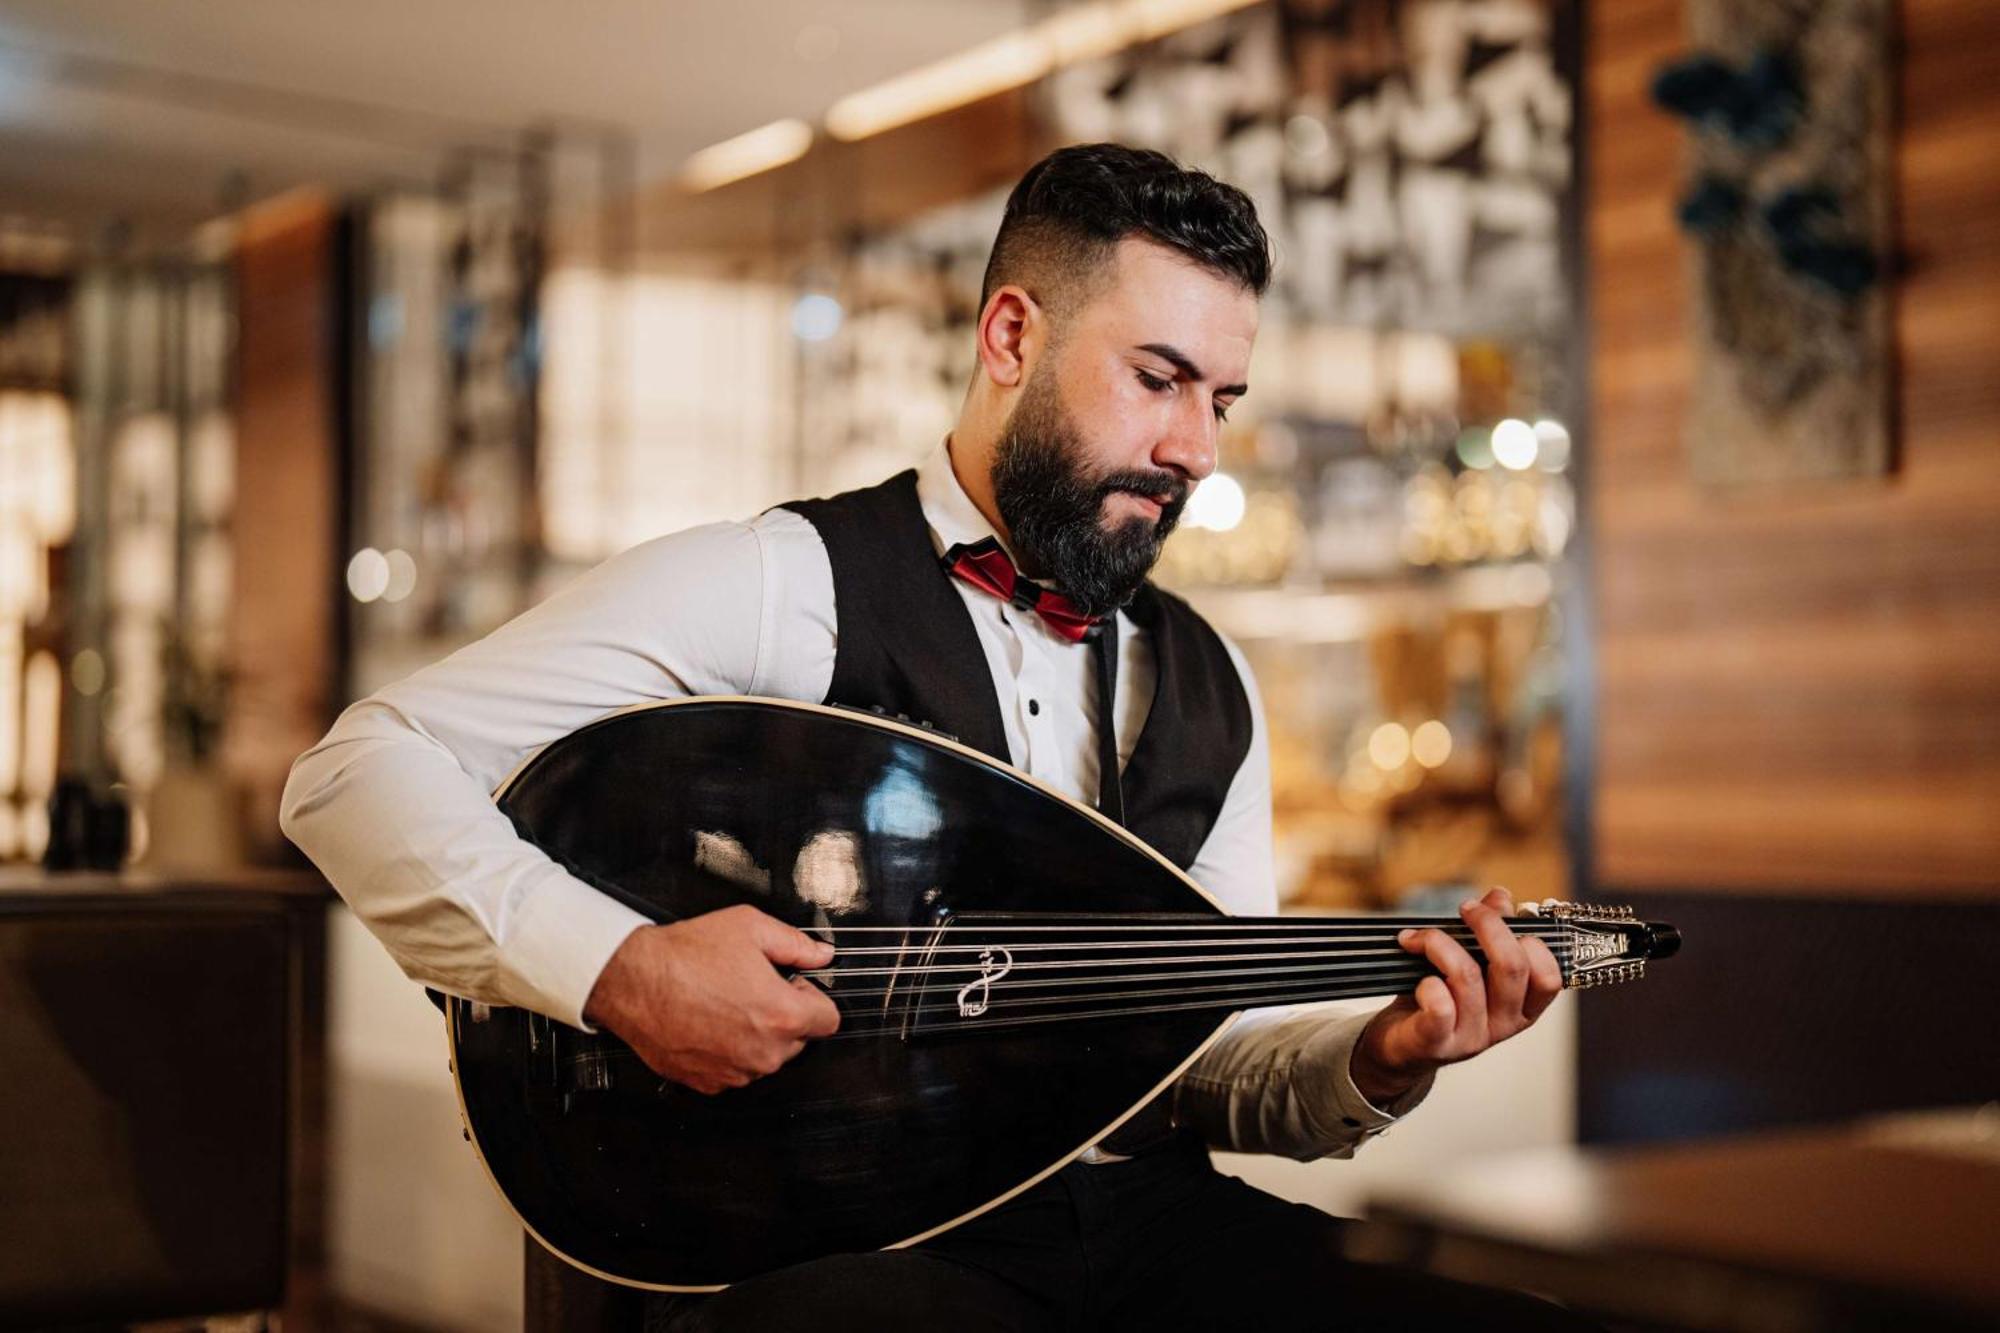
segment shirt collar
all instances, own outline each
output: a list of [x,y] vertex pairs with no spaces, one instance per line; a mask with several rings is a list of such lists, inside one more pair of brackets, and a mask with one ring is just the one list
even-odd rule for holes
[[950,441],[947,436],[919,465],[917,471],[917,493],[920,505],[939,555],[957,543],[974,544],[988,537],[998,538],[1012,559],[1014,554],[1005,539],[1000,539],[990,523],[962,487],[954,471],[950,454]]

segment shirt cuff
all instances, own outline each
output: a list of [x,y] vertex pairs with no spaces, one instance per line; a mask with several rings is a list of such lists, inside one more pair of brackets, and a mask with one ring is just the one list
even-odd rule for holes
[[514,984],[507,989],[523,995],[522,1004],[587,1032],[596,1030],[584,1019],[583,1010],[606,963],[634,930],[655,922],[562,871],[525,897],[507,942],[500,952],[501,964]]
[[[1308,1041],[1294,1066],[1295,1086],[1329,1089],[1331,1093],[1332,1113],[1338,1117],[1340,1134],[1333,1125],[1322,1126],[1329,1136],[1378,1135],[1412,1111],[1426,1098],[1434,1082],[1435,1072],[1427,1073],[1416,1086],[1381,1108],[1364,1096],[1353,1080],[1351,1062],[1365,1023],[1332,1023]],[[1315,1099],[1315,1109],[1324,1112],[1326,1104]]]

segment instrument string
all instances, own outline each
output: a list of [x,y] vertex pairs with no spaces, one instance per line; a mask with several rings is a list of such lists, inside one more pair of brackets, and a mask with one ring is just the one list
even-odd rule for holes
[[[1189,921],[1130,921],[1128,916],[1067,913],[1036,918],[1042,924],[1010,925],[1003,919],[985,914],[958,916],[933,924],[933,928],[1020,931],[1071,931],[1087,928],[1096,931],[1245,930],[1297,930],[1308,931],[1349,928],[1378,929],[1387,927],[1462,926],[1462,919],[1455,916],[1391,917],[1385,916],[1258,919],[1207,917]],[[824,928],[835,933],[874,933],[901,932],[924,927],[885,925],[830,925]],[[1560,928],[1570,923],[1543,917],[1505,917],[1515,927]]]
[[[1220,984],[1161,987],[1129,986],[1123,984],[1082,995],[1028,995],[1015,992],[1004,1001],[1008,1012],[1021,1008],[1144,998],[1167,995],[1230,994],[1252,995],[1265,989],[1293,987],[1308,983],[1296,977],[1264,979],[1260,973],[1246,973],[1242,979]],[[1392,967],[1352,977],[1342,978],[1343,982],[1381,981],[1408,978],[1420,980],[1423,973],[1416,969]],[[939,1004],[922,1002],[895,1010],[898,1016],[960,1012],[956,1002],[949,1001]],[[926,988],[929,994],[955,994],[959,987]],[[886,990],[872,993],[875,999],[892,992]],[[863,993],[852,998],[869,999],[870,993]],[[1030,983],[1037,987],[1061,983],[1042,983]]]
[[[1436,971],[1423,956],[1410,953],[1396,941],[1402,929],[1439,928],[1485,965],[1477,933],[1456,917],[1368,918],[1364,920],[1129,922],[1114,917],[1104,921],[1061,916],[1062,924],[1006,924],[985,918],[957,919],[940,925],[825,927],[838,948],[833,964],[797,974],[828,982],[828,993],[842,1009],[843,1028],[825,1040],[859,1040],[1007,1030],[1025,1026],[1173,1013],[1214,1012],[1406,994]],[[1542,918],[1511,918],[1507,923],[1517,936],[1541,938],[1569,975],[1572,931],[1568,923]],[[984,977],[988,1010],[976,1016],[964,1016],[959,996]],[[884,947],[838,944],[840,936],[897,935],[900,942]],[[635,1053],[619,1044],[599,1054],[643,1065]],[[892,978],[886,985],[857,988],[842,983],[864,978]],[[1006,950],[1002,968],[979,954]],[[885,968],[867,961],[892,957],[899,961]]]
[[[1405,992],[1421,977],[1418,969],[1400,969],[1369,978],[1349,978],[1337,985],[1309,985],[1238,999],[1230,994],[1207,999],[1147,1005],[1118,1004],[1100,1008],[1028,1015],[992,1014],[977,1019],[944,1022],[928,1021],[906,1025],[900,1016],[875,1016],[878,1021],[844,1024],[840,1031],[817,1041],[877,1039],[892,1036],[926,1037],[935,1034],[972,1031],[995,1032],[1023,1026],[1182,1012],[1208,1011],[1221,1014],[1236,1010],[1360,998],[1382,998]],[[638,1054],[622,1044],[604,1045],[580,1058],[645,1065]]]
[[[1322,974],[1345,972],[1370,973],[1399,966],[1396,962],[1363,961],[1359,962],[1325,962],[1286,967],[1254,968],[1219,968],[1154,971],[1023,979],[995,979],[988,984],[992,991],[1023,992],[1036,989],[1085,986],[1112,987],[1125,984],[1228,977],[1252,980],[1277,975]],[[837,1001],[878,999],[891,995],[957,994],[967,984],[954,980],[942,985],[923,984],[858,988],[836,987],[828,993]],[[1428,966],[1422,959],[1405,959],[1422,970]]]
[[[1125,956],[1109,958],[1081,956],[1044,961],[1012,962],[1005,968],[1008,974],[1039,970],[1074,970],[1091,968],[1268,961],[1329,960],[1364,960],[1372,958],[1401,958],[1423,963],[1425,959],[1400,948],[1299,949],[1258,952],[1235,951],[1176,955]],[[848,978],[910,974],[924,977],[971,974],[977,976],[993,971],[993,964],[976,958],[943,963],[917,962],[895,968],[842,966],[838,958],[826,968],[801,970],[797,975],[828,980],[835,985]],[[1565,960],[1571,951],[1560,943],[1551,950],[1559,963]],[[1484,961],[1484,951],[1475,945],[1468,951],[1475,961]],[[1008,945],[1009,955],[1026,951]],[[1081,951],[1095,946],[1077,945],[1072,947]]]
[[[836,994],[867,993],[847,989],[843,983],[852,979],[907,976],[918,982],[936,979],[949,981],[953,989],[983,976],[1012,977],[1028,972],[1083,973],[1098,969],[1118,969],[1141,965],[1173,965],[1156,976],[1196,975],[1185,968],[1246,962],[1311,963],[1318,971],[1375,966],[1383,960],[1396,961],[1407,960],[1429,967],[1428,960],[1390,950],[1359,953],[1284,953],[1241,955],[1215,954],[1143,959],[1113,959],[1018,963],[1004,969],[969,963],[921,966],[899,969],[827,969],[797,974],[826,983]],[[1283,967],[1249,967],[1240,969],[1246,975],[1287,969]],[[1103,981],[1132,973],[1111,972],[1093,979]],[[1559,966],[1568,960],[1566,952],[1554,955]],[[1484,963],[1476,954],[1473,961]]]
[[[1202,1010],[1222,1012],[1238,1009],[1353,998],[1378,997],[1397,993],[1396,988],[1384,989],[1385,981],[1338,986],[1314,987],[1257,996],[1252,1004],[1236,1003],[1225,997],[1196,1001],[1138,1006],[1116,1005],[1099,1009],[1020,1016],[1005,1015],[941,1023],[931,1022],[911,1027],[910,1036],[920,1036],[959,1031],[991,1031],[1014,1027],[1102,1018],[1127,1017]],[[873,1038],[904,1031],[901,1020],[890,1020],[869,1027],[845,1028],[824,1040]]]
[[[1113,940],[1088,939],[1042,943],[1013,941],[994,935],[987,926],[953,928],[953,932],[969,937],[965,943],[950,942],[950,935],[931,943],[931,934],[912,927],[903,931],[911,938],[903,945],[884,947],[843,947],[835,942],[838,957],[890,956],[920,950],[931,953],[977,951],[1001,945],[1013,953],[1085,948],[1134,949],[1173,947],[1238,947],[1246,945],[1288,945],[1323,943],[1358,944],[1395,942],[1404,927],[1351,934],[1282,934],[1266,932],[1254,937],[1237,938]],[[1546,943],[1568,939],[1566,929],[1515,931],[1517,937],[1540,938]],[[1469,927],[1443,929],[1447,936],[1462,943],[1477,943],[1478,937]],[[1071,933],[1083,933],[1082,928],[1068,928]]]

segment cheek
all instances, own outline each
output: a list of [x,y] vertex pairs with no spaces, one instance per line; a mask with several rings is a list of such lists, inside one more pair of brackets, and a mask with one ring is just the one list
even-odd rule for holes
[[1107,442],[1115,440],[1121,453],[1143,455],[1150,452],[1153,442],[1171,424],[1174,394],[1149,392],[1133,375],[1128,374],[1112,386],[1106,400],[1112,405],[1105,423]]
[[1067,411],[1095,471],[1147,469],[1157,440],[1171,427],[1172,395],[1151,393],[1141,383],[1122,358],[1103,370],[1093,368],[1064,383]]
[[1124,398],[1099,424],[1092,437],[1093,450],[1101,467],[1124,470],[1147,467],[1155,443],[1160,437],[1162,422],[1158,404],[1151,395]]

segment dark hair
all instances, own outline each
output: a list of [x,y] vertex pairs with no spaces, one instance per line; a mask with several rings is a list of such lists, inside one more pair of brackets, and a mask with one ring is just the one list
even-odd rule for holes
[[1031,167],[1010,194],[982,283],[981,307],[997,287],[1013,281],[1029,289],[1036,300],[1062,314],[1080,298],[1092,277],[1120,240],[1137,235],[1171,248],[1261,297],[1269,283],[1271,263],[1268,237],[1247,194],[1203,172],[1185,168],[1163,153],[1108,142],[1060,148]]

